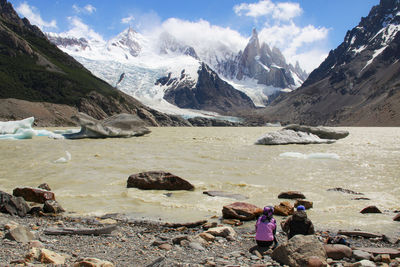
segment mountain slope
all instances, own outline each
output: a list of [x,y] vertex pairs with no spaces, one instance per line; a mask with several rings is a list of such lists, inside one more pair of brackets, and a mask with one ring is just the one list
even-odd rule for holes
[[[174,123],[171,118],[148,108],[135,99],[115,89],[105,82],[93,75],[72,57],[58,49],[55,45],[51,44],[40,30],[26,19],[20,19],[10,3],[5,0],[0,0],[0,99],[3,104],[5,99],[17,99],[35,102],[43,102],[53,104],[52,108],[59,107],[54,104],[59,104],[72,107],[77,111],[84,112],[96,118],[101,119],[114,114],[124,112],[141,114],[141,117],[147,121],[149,125],[154,125]],[[70,123],[69,118],[59,114],[58,123]],[[0,115],[4,119],[17,119],[14,113]]]
[[315,125],[321,124],[328,125],[393,126],[400,126],[400,4],[400,0],[381,0],[379,5],[372,8],[368,16],[362,19],[358,26],[347,32],[343,43],[329,54],[325,61],[315,70],[311,73],[301,88],[285,96],[279,98],[268,107],[264,115],[266,119]]

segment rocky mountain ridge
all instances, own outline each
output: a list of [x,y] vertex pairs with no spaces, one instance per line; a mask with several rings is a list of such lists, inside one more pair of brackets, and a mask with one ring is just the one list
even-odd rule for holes
[[373,7],[367,17],[362,18],[358,26],[347,32],[343,42],[335,49],[331,51],[325,61],[310,74],[308,78],[299,89],[285,96],[281,96],[268,107],[263,115],[265,119],[316,125],[349,125],[372,126],[400,126],[400,64],[400,2],[396,0],[381,0],[379,5]]

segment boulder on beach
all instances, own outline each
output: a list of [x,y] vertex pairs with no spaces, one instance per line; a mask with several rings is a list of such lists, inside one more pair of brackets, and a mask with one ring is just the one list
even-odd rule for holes
[[304,194],[298,191],[288,191],[286,192],[281,192],[278,196],[278,198],[289,199],[304,199],[306,198]]
[[327,257],[331,258],[335,260],[340,260],[346,257],[347,258],[351,258],[353,253],[351,248],[345,245],[339,244],[324,244],[324,248],[326,252],[327,256]]
[[194,186],[189,182],[179,177],[168,172],[160,171],[151,171],[147,172],[144,172],[130,175],[127,181],[127,188],[137,188],[147,190],[194,190]]
[[294,209],[293,205],[289,202],[287,201],[283,201],[285,202],[281,202],[279,205],[275,205],[274,208],[274,215],[283,216],[288,216],[293,214],[294,213]]
[[313,208],[313,202],[311,201],[306,200],[302,199],[297,199],[294,204],[294,207],[297,208],[297,206],[301,205],[305,207],[306,210],[309,209]]
[[[283,243],[273,250],[271,257],[276,261],[282,264],[290,266],[308,266],[309,261],[311,257],[316,257],[326,264],[326,253],[324,248],[322,244],[315,235],[310,235],[296,235],[284,243]],[[315,260],[315,258],[312,259]]]
[[255,144],[260,145],[277,145],[300,144],[328,144],[336,142],[332,139],[322,139],[315,135],[310,133],[301,132],[297,132],[292,130],[279,130],[281,131],[271,132],[266,134],[257,140]]
[[237,194],[236,194],[228,192],[220,191],[205,191],[202,193],[213,197],[219,197],[232,198],[238,200],[244,200],[249,198],[243,195]]
[[151,132],[150,130],[145,127],[144,121],[140,119],[137,115],[127,114],[123,113],[112,116],[101,121],[95,119],[84,113],[79,113],[79,115],[72,118],[77,124],[81,126],[81,130],[77,133],[63,134],[64,137],[68,139],[96,138],[111,138],[109,137],[117,138],[115,137],[124,138],[138,136],[142,136]]
[[51,200],[55,200],[55,195],[53,192],[45,190],[39,188],[27,187],[18,187],[13,190],[13,195],[17,197],[21,197],[30,202],[40,203],[42,204],[46,202],[44,201]]
[[304,125],[293,124],[286,126],[282,129],[288,130],[292,130],[298,132],[303,132],[310,133],[317,136],[322,139],[332,139],[336,140],[344,138],[348,136],[350,132],[347,132],[349,131],[328,129],[320,126],[318,127],[308,126]]
[[236,202],[231,204],[223,206],[222,212],[224,220],[225,219],[238,219],[242,221],[247,221],[256,219],[258,216],[262,214],[263,210],[263,209],[252,204],[247,203],[243,202]]
[[5,192],[1,191],[0,192],[0,212],[10,214],[14,216],[17,215],[21,217],[24,217],[30,210],[30,208],[26,202],[22,197],[16,197]]

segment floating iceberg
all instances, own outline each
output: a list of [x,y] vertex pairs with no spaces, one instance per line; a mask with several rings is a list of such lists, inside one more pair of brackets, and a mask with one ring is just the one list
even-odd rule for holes
[[286,153],[282,153],[278,156],[283,157],[297,158],[304,159],[338,159],[340,158],[337,154],[333,153],[315,153],[305,154],[297,152],[284,152]]
[[70,161],[71,159],[71,155],[68,151],[64,151],[66,152],[66,157],[62,157],[54,161],[54,163],[66,163]]
[[49,138],[60,139],[65,138],[61,135],[57,134],[47,130],[34,130],[32,127],[34,121],[34,117],[30,117],[22,120],[14,121],[0,122],[0,140],[3,139],[19,140],[20,139],[31,139],[35,136],[48,136]]

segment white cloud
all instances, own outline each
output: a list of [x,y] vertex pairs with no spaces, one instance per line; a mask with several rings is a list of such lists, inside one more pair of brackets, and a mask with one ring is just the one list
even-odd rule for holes
[[96,8],[90,4],[87,5],[83,7],[81,7],[75,4],[73,4],[72,7],[76,13],[84,13],[91,14],[96,11]]
[[49,22],[44,21],[41,16],[39,12],[34,6],[30,6],[25,2],[21,4],[16,8],[17,12],[28,19],[31,23],[32,24],[38,26],[40,29],[45,30],[53,29],[57,28],[57,25],[56,20],[52,20]]
[[195,22],[188,21],[175,18],[171,18],[162,23],[162,29],[170,34],[180,41],[195,48],[196,52],[202,57],[209,57],[211,51],[218,51],[233,52],[237,52],[245,47],[247,42],[247,38],[240,35],[240,33],[234,30],[210,24],[208,21],[202,20]]
[[129,16],[121,19],[121,23],[124,24],[129,24],[135,20],[135,17],[132,15]]
[[[275,25],[270,27],[266,26],[260,32],[259,37],[261,42],[265,42],[272,47],[277,47],[281,50],[287,61],[293,64],[298,60],[301,66],[309,72],[319,65],[321,58],[325,57],[327,53],[323,46],[328,36],[329,30],[324,27],[317,28],[311,24],[305,27],[296,26],[292,21],[291,23],[283,25]],[[316,58],[306,58],[305,55],[312,56],[316,56]]]
[[88,26],[88,25],[81,21],[81,19],[77,17],[68,17],[68,20],[70,25],[70,29],[66,32],[62,33],[62,35],[68,36],[72,36],[76,38],[82,38],[82,37],[90,40],[94,40],[102,42],[104,42],[104,41],[103,37]]
[[284,2],[276,4],[269,0],[262,0],[256,3],[243,3],[234,6],[234,10],[237,15],[241,16],[243,15],[256,18],[263,16],[270,16],[275,19],[285,21],[290,20],[302,14],[302,9],[298,3]]

